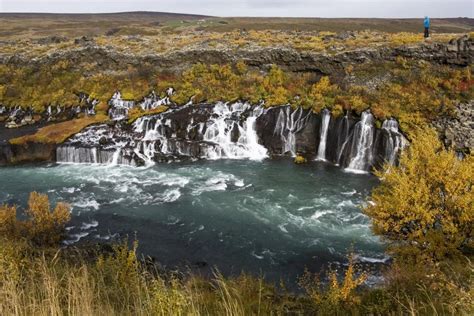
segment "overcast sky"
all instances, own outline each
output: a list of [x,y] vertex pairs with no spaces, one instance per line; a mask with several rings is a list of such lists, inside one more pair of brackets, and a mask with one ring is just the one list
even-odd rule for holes
[[432,17],[474,17],[474,0],[103,0],[99,1],[85,0],[0,0],[0,12],[38,12],[83,13],[113,12],[130,11],[153,11],[187,13],[221,16],[278,16],[311,17],[418,17],[428,15]]

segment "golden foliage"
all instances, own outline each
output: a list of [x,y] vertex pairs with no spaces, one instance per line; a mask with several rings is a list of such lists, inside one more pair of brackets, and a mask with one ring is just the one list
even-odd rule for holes
[[425,129],[418,129],[413,135],[412,144],[401,156],[400,165],[392,167],[387,166],[385,170],[376,173],[381,179],[381,185],[374,189],[371,196],[371,201],[365,208],[365,213],[373,219],[373,229],[375,233],[383,236],[397,246],[413,247],[421,251],[429,256],[441,258],[449,254],[453,254],[473,248],[474,208],[474,158],[471,154],[460,161],[453,150],[444,148],[433,130]]
[[328,284],[326,285],[319,280],[319,276],[306,271],[304,275],[300,278],[300,284],[311,299],[314,305],[319,309],[321,314],[337,314],[337,312],[345,309],[350,310],[352,306],[356,305],[360,303],[361,297],[356,293],[356,289],[360,287],[367,279],[367,275],[364,273],[359,273],[357,276],[354,260],[352,255],[350,255],[348,265],[343,277],[342,281],[339,281],[337,271],[330,270],[327,274]]
[[22,221],[17,219],[17,208],[14,206],[9,206],[5,205],[0,207],[0,236],[11,239],[24,238],[38,245],[56,245],[62,240],[65,226],[70,219],[70,209],[68,205],[61,202],[57,203],[55,208],[51,211],[48,196],[33,191],[29,196],[28,207],[25,212],[29,219]]
[[139,118],[143,116],[148,115],[158,114],[166,111],[169,107],[161,105],[160,106],[154,109],[148,110],[144,110],[140,107],[134,107],[128,111],[128,123],[130,124],[132,123]]
[[304,157],[298,154],[297,154],[294,160],[294,163],[299,164],[303,164],[307,162],[307,159]]
[[30,142],[52,144],[58,144],[63,142],[72,135],[77,133],[89,125],[95,124],[107,121],[108,117],[107,115],[98,113],[97,115],[84,117],[50,125],[40,128],[36,133],[16,138],[10,140],[10,144],[26,144]]

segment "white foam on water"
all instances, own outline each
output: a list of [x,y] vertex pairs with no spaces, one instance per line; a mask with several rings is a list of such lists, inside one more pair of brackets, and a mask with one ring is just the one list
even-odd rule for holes
[[345,192],[341,192],[341,194],[348,196],[352,196],[356,194],[357,192],[355,189],[354,190]]
[[64,244],[69,245],[79,242],[81,239],[89,235],[89,233],[87,232],[80,232],[80,233],[69,235],[70,239],[63,241]]
[[374,263],[387,263],[391,258],[391,257],[386,255],[381,258],[379,257],[370,257],[364,256],[357,254],[356,253],[353,257],[355,258],[353,259],[359,262]]
[[263,260],[264,258],[264,256],[263,255],[259,255],[255,253],[257,252],[253,251],[251,253],[252,256],[260,260]]
[[242,187],[244,185],[243,181],[232,174],[226,174],[218,171],[218,174],[209,178],[203,183],[194,183],[193,185],[194,189],[191,194],[196,196],[200,195],[205,192],[221,191],[225,191],[228,187],[228,185],[234,185],[238,187]]
[[80,191],[80,188],[70,187],[69,188],[65,187],[62,190],[62,192],[69,193],[73,194],[72,193]]
[[120,204],[126,200],[126,198],[125,197],[122,197],[109,201],[109,203],[114,204]]
[[72,203],[73,208],[86,209],[90,210],[92,209],[96,211],[99,210],[100,206],[100,205],[95,199],[91,198],[80,198],[80,199]]
[[116,233],[114,234],[110,234],[102,236],[103,235],[98,234],[94,235],[94,238],[107,241],[117,237],[119,235]]
[[86,222],[82,223],[82,224],[80,228],[82,230],[88,230],[92,228],[98,227],[99,224],[98,221],[94,220],[89,223],[84,223]]
[[278,225],[279,228],[282,232],[287,233],[288,233],[288,229],[287,231],[286,226],[288,224],[284,223],[286,224],[282,224]]
[[162,197],[162,201],[165,203],[170,203],[176,201],[181,197],[181,193],[179,189],[175,188],[177,189],[169,189],[164,192]]
[[170,177],[163,179],[156,182],[156,183],[168,186],[178,186],[182,188],[186,186],[186,185],[190,183],[190,179],[182,177]]
[[315,206],[302,206],[304,207],[300,207],[296,210],[301,211],[310,209],[314,209]]
[[343,200],[342,202],[338,203],[336,207],[339,208],[344,208],[346,207],[355,208],[356,206],[352,200]]
[[370,174],[370,172],[368,171],[358,169],[350,168],[344,168],[343,171],[348,173],[359,174]]
[[315,220],[319,220],[319,218],[327,214],[331,214],[334,212],[330,210],[324,210],[322,211],[316,211],[311,217],[311,219]]
[[237,179],[236,181],[235,179],[234,185],[237,187],[244,187],[244,181],[239,179]]

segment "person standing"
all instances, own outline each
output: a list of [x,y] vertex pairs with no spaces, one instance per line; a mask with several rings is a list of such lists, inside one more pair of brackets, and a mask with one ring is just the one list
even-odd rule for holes
[[424,29],[425,27],[424,36],[425,38],[429,38],[430,34],[429,36],[430,20],[431,19],[427,16],[425,16],[424,21]]

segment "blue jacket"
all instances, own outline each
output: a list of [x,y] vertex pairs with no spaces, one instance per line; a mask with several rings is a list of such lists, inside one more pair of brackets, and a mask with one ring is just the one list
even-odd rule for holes
[[425,28],[429,28],[430,26],[430,21],[429,17],[425,17],[424,22],[424,26]]

